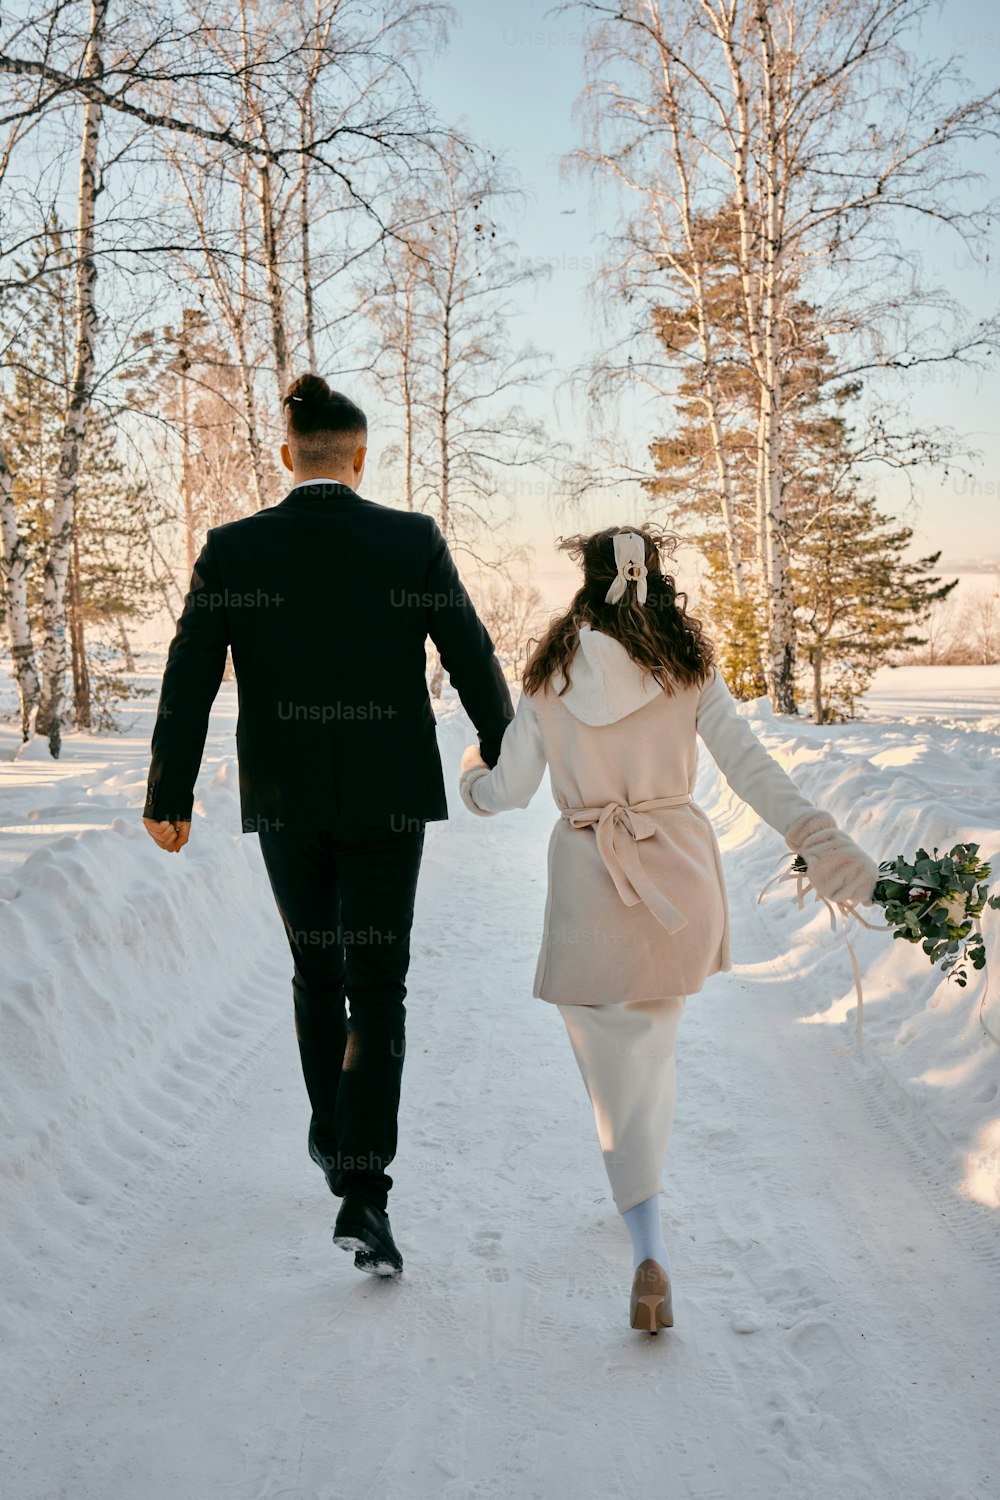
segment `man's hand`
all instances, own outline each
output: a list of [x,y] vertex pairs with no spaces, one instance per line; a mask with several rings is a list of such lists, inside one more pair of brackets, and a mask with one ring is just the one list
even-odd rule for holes
[[160,848],[168,852],[178,852],[189,841],[191,821],[170,822],[152,820],[144,817],[143,821],[146,830]]

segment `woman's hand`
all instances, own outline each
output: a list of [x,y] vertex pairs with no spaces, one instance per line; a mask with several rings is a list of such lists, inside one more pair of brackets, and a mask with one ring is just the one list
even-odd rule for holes
[[470,770],[482,768],[488,772],[489,768],[481,754],[478,744],[470,744],[463,752],[460,768],[462,775]]
[[851,837],[840,829],[830,813],[818,809],[795,821],[785,834],[787,845],[805,860],[809,879],[817,894],[831,901],[871,905],[879,871],[877,865]]
[[480,753],[478,745],[469,745],[463,753],[460,770],[459,789],[461,798],[468,809],[479,816],[492,816],[493,814],[486,809],[479,807],[472,796],[472,787],[476,781],[490,774],[490,769]]

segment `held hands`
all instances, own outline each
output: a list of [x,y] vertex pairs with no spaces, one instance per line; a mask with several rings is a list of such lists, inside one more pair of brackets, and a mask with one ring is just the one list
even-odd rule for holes
[[871,905],[879,871],[875,863],[852,838],[841,830],[830,813],[818,809],[797,820],[785,833],[786,844],[806,861],[808,878],[818,895],[832,901]]
[[472,786],[478,780],[490,774],[490,769],[482,757],[478,745],[469,745],[464,752],[461,760],[459,786],[460,795],[466,807],[472,812],[480,816],[493,816],[487,810],[478,806],[472,795]]
[[143,822],[147,831],[157,845],[167,852],[179,852],[189,840],[191,825],[191,821],[180,821],[176,822],[160,821],[144,818]]

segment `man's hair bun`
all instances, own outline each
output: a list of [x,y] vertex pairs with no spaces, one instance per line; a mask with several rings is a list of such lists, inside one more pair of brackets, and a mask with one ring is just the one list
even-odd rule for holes
[[324,378],[314,373],[305,373],[293,381],[281,401],[287,416],[289,439],[295,439],[299,453],[304,454],[307,445],[313,456],[326,455],[331,447],[331,440],[346,453],[355,451],[359,441],[363,442],[367,433],[367,419],[361,408],[348,396],[332,388]]
[[314,406],[324,406],[333,394],[329,385],[324,378],[314,373],[305,373],[293,381],[283,399],[283,405],[287,406],[292,403]]

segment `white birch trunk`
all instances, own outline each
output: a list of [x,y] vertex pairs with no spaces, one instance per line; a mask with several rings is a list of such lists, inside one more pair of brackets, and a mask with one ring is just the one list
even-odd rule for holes
[[[258,432],[254,375],[248,357],[244,318],[238,315],[233,321],[232,328],[236,345],[247,427],[247,436],[255,498],[258,509],[263,509],[267,503],[263,461]],[[240,189],[241,243],[241,305],[243,313],[248,313],[251,306],[250,276],[251,256],[247,224],[247,196],[248,192],[247,169],[244,163]]]
[[300,242],[304,331],[308,369],[313,372],[317,372],[317,362],[315,338],[315,314],[310,241],[310,160],[306,147],[312,136],[312,83],[310,82],[302,102],[300,116]]
[[408,262],[404,296],[404,315],[400,355],[400,382],[404,422],[404,497],[407,510],[414,510],[414,448],[415,408],[413,374],[416,352],[414,348],[414,299],[416,292],[414,266]]
[[[438,419],[439,478],[440,488],[438,521],[441,530],[447,540],[450,522],[450,462],[449,429],[451,410],[451,317],[456,267],[457,243],[454,239],[450,247],[450,260],[442,303],[441,356]],[[443,685],[443,670],[439,657],[431,681],[432,696],[440,698]]]
[[[84,103],[76,244],[76,312],[74,368],[54,490],[50,541],[43,581],[42,695],[37,718],[37,732],[48,737],[52,755],[58,757],[61,745],[61,720],[67,664],[66,619],[66,587],[71,553],[77,478],[92,396],[98,321],[96,308],[95,209],[97,193],[97,161],[102,111],[100,104],[90,97]],[[92,0],[90,30],[83,73],[90,78],[99,78],[102,72],[101,49],[104,38],[108,0]]]
[[[702,374],[703,402],[709,422],[730,577],[735,597],[742,599],[746,596],[746,581],[736,520],[731,470],[723,430],[720,398],[714,356],[715,352],[705,288],[705,273],[696,232],[690,171],[679,121],[670,50],[665,47],[659,36],[662,84],[668,109],[672,156],[680,190],[676,205],[691,267],[686,277],[696,312]],[[669,255],[669,242],[656,215],[661,244]]]
[[186,578],[191,578],[197,554],[197,546],[194,521],[193,490],[191,478],[190,425],[188,390],[188,370],[190,366],[188,347],[188,330],[190,321],[187,308],[182,315],[182,326],[180,356],[180,382],[182,437],[182,496],[185,544]]
[[339,0],[334,0],[324,15],[325,0],[315,0],[310,36],[312,55],[307,69],[300,107],[300,239],[304,335],[309,371],[318,372],[315,319],[315,296],[313,277],[310,216],[312,205],[310,190],[312,161],[309,152],[314,136],[314,107],[317,85],[321,75],[332,26],[338,9]]
[[795,652],[794,610],[788,561],[786,504],[782,435],[783,427],[780,343],[783,314],[783,227],[779,186],[779,123],[776,99],[775,58],[772,33],[764,0],[758,0],[755,16],[760,42],[762,89],[762,159],[764,182],[762,292],[760,310],[763,351],[762,392],[764,407],[763,427],[769,593],[768,689],[776,712],[796,714],[794,686]]
[[779,129],[775,99],[775,59],[766,6],[759,0],[752,15],[759,43],[761,78],[757,160],[764,202],[754,201],[749,179],[751,162],[755,159],[748,89],[742,62],[742,41],[735,29],[739,22],[735,6],[717,11],[705,0],[699,0],[722,45],[732,90],[734,116],[729,135],[739,234],[739,272],[744,301],[750,361],[758,382],[760,409],[757,468],[758,526],[758,565],[767,589],[768,606],[766,666],[769,693],[776,712],[794,713],[794,617],[787,554],[787,522],[781,442],[780,348],[782,301],[781,229],[778,181]]
[[289,384],[288,345],[285,322],[284,295],[280,273],[279,236],[269,155],[269,139],[266,119],[259,94],[255,93],[254,60],[250,55],[250,40],[253,33],[253,22],[248,18],[246,0],[240,0],[244,77],[244,111],[247,134],[260,142],[261,154],[255,168],[257,178],[256,195],[261,227],[263,257],[270,317],[272,350],[279,403]]
[[0,573],[3,585],[7,630],[19,698],[22,740],[28,740],[33,732],[32,718],[40,696],[40,685],[35,659],[27,597],[28,554],[26,540],[20,531],[14,501],[13,477],[2,444],[0,444]]
[[756,550],[761,579],[769,598],[770,582],[770,565],[767,542],[767,512],[768,506],[765,479],[766,468],[765,459],[765,436],[764,402],[761,398],[759,405],[757,427],[755,481],[756,523]]
[[[290,384],[288,345],[285,323],[284,294],[280,271],[280,260],[270,167],[266,159],[258,169],[258,194],[271,321],[272,347],[279,402]],[[266,130],[261,122],[260,131],[262,143],[267,144]]]

